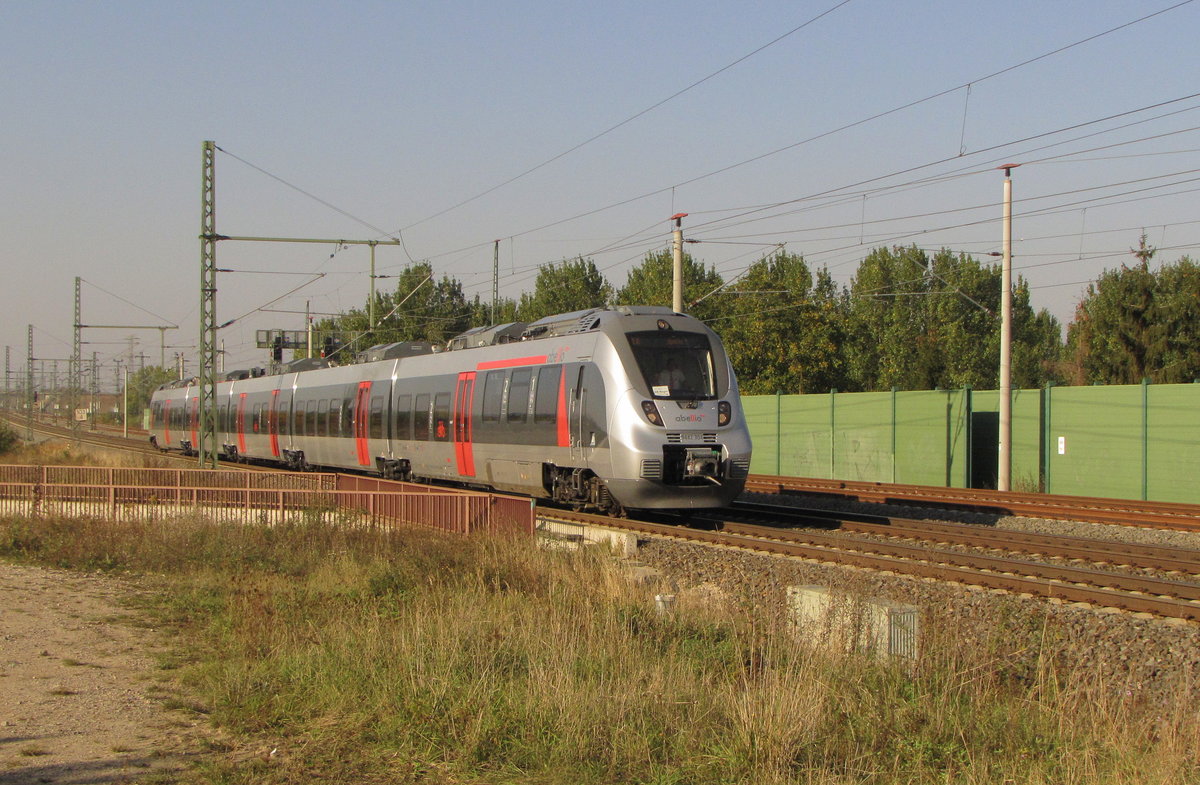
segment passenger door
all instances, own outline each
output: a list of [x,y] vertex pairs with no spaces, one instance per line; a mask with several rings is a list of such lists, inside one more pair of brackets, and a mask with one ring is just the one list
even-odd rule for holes
[[200,447],[198,437],[199,401],[198,395],[190,400],[190,406],[189,419],[192,442],[192,447],[198,454]]
[[279,457],[280,453],[278,436],[279,432],[278,424],[279,418],[278,408],[279,388],[272,391],[267,417],[267,422],[270,441],[270,449],[273,457]]
[[572,460],[583,461],[587,453],[587,447],[583,430],[583,420],[586,402],[585,373],[585,366],[579,365],[574,375],[569,408],[569,424]]
[[361,467],[370,465],[370,453],[368,441],[369,427],[370,397],[371,381],[363,381],[359,383],[355,405],[354,420],[354,433],[358,463]]
[[453,435],[458,474],[465,477],[475,477],[475,471],[473,459],[472,422],[473,394],[476,376],[476,372],[459,373],[454,401],[453,418]]
[[245,432],[245,419],[246,393],[239,393],[238,403],[236,410],[236,420],[237,442],[238,453],[243,455],[246,451]]

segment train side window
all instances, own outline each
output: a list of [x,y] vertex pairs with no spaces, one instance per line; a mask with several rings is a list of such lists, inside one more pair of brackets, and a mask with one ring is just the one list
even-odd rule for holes
[[330,434],[339,437],[353,436],[352,408],[344,398],[330,398],[329,428]]
[[293,431],[294,435],[302,436],[306,434],[304,418],[304,401],[296,400],[293,404],[293,418],[294,422]]
[[395,406],[396,418],[394,433],[397,440],[407,440],[411,438],[411,401],[412,397],[409,393],[397,397]]
[[434,399],[434,414],[433,419],[434,439],[440,441],[448,440],[450,435],[450,393],[438,393]]
[[317,408],[317,428],[316,435],[321,436],[329,435],[328,424],[329,405],[327,400],[319,400]]
[[536,385],[534,419],[534,423],[555,423],[557,419],[558,398],[562,371],[561,366],[552,366],[539,369]]
[[369,438],[376,439],[384,439],[383,397],[377,396],[371,398],[370,405],[369,430]]
[[414,440],[428,440],[430,433],[430,394],[418,394],[416,398],[413,412]]
[[316,401],[311,400],[306,402],[306,432],[310,435],[318,435],[316,410],[317,406]]
[[526,421],[530,396],[531,368],[522,368],[513,370],[508,399],[508,412],[507,419],[509,423]]
[[488,371],[485,380],[483,394],[482,422],[499,422],[501,418],[505,377],[505,371],[499,370]]

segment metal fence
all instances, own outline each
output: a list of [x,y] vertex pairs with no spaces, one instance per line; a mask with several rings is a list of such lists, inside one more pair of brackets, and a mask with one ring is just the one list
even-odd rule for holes
[[534,534],[535,522],[534,501],[530,498],[456,489],[434,488],[430,486],[351,475],[337,475],[338,506],[343,509],[352,509],[372,516],[409,521],[461,534],[480,532]]
[[[457,534],[534,533],[534,505],[532,499],[340,475],[293,475],[195,470],[115,470],[118,474],[93,467],[52,467],[0,466],[0,515],[24,515],[107,518],[117,520],[163,520],[183,515],[200,515],[215,522],[270,525],[306,521],[330,522],[348,526],[392,527],[414,525],[430,527]],[[123,472],[136,472],[137,483],[114,481]],[[230,475],[231,486],[220,487],[220,475]],[[292,482],[311,487],[283,487]]]
[[157,487],[284,489],[321,490],[336,488],[336,475],[332,473],[296,473],[229,470],[69,466],[0,465],[0,482],[10,482],[49,485],[67,485]]
[[[965,390],[760,396],[742,398],[754,445],[753,473],[859,481],[892,482],[960,487],[996,487],[999,397],[998,392]],[[1200,504],[1200,384],[1144,385],[1087,386],[1013,390],[1012,477],[1015,490]]]
[[955,486],[966,484],[969,477],[968,390],[943,391],[757,396],[744,396],[742,401],[754,447],[751,470],[759,474]]

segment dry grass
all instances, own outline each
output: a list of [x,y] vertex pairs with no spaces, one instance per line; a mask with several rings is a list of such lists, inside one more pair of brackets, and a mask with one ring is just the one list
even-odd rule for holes
[[[17,440],[12,426],[0,422],[0,464],[72,466],[77,465],[129,468],[156,468],[171,467],[178,465],[168,458],[149,455],[141,455],[117,449],[110,450],[90,445],[75,447],[69,439],[53,439],[25,445]],[[3,437],[6,432],[10,439]]]
[[1032,620],[1024,640],[1011,640],[1012,620],[997,620],[997,641],[965,648],[947,630],[912,670],[856,656],[836,656],[717,601],[684,603],[672,617],[656,614],[652,599],[602,554],[539,551],[520,541],[451,539],[423,532],[348,531],[317,523],[274,528],[223,527],[192,520],[158,524],[52,521],[0,521],[0,554],[55,563],[157,573],[162,590],[154,610],[182,643],[170,662],[190,691],[176,702],[244,738],[269,740],[281,753],[270,758],[209,763],[199,773],[211,782],[618,783],[1019,783],[1173,783],[1197,780],[1200,739],[1195,708],[1184,703],[1148,712],[1107,687],[1043,666],[1015,671],[1004,656],[1015,646],[1047,646],[1040,663],[1053,663],[1052,640]]

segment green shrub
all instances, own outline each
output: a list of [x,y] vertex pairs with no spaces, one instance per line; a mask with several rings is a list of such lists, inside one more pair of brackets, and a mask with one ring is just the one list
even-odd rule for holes
[[19,437],[6,425],[0,422],[0,454],[4,454],[9,452],[16,448],[19,444]]

